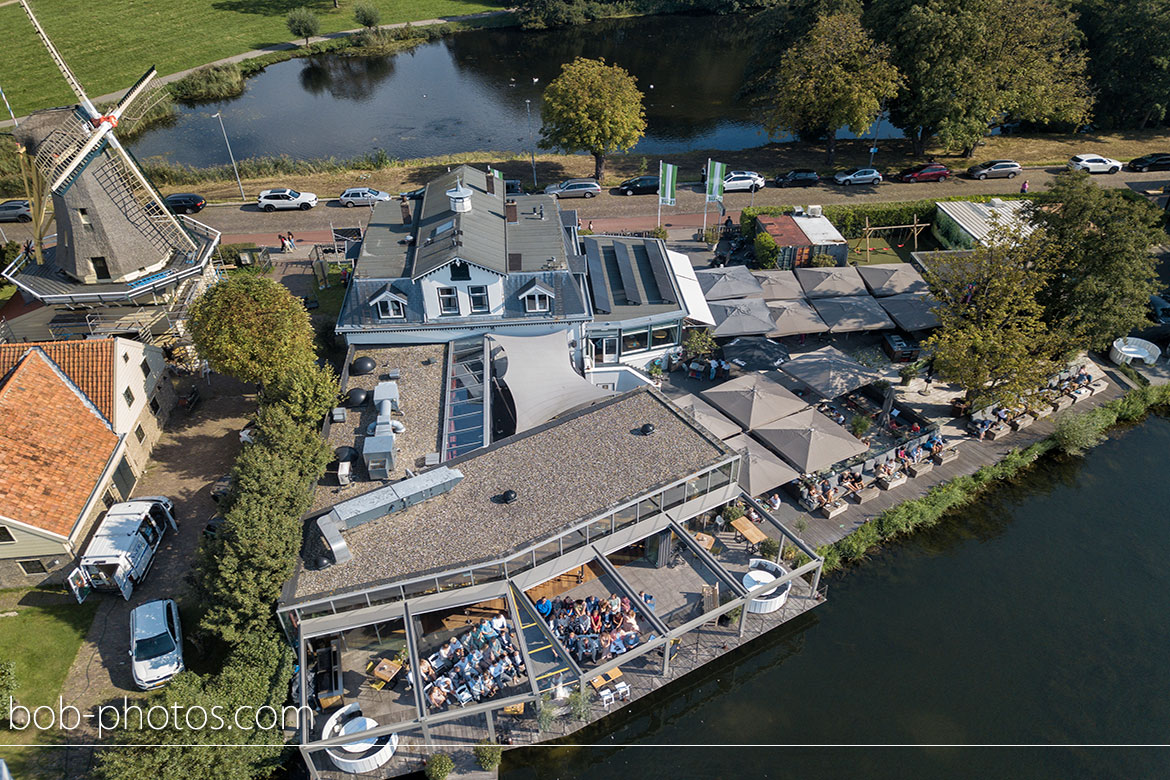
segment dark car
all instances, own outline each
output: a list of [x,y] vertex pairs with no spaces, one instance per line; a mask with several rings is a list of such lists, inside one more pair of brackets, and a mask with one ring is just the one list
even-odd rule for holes
[[176,193],[168,196],[164,199],[168,207],[173,213],[182,214],[192,214],[200,212],[206,206],[206,201],[204,197],[200,195],[192,193]]
[[792,187],[807,187],[817,185],[820,181],[819,176],[815,170],[807,169],[796,169],[790,171],[784,175],[778,175],[775,180],[775,186],[783,188]]
[[905,182],[936,181],[946,181],[953,173],[944,165],[936,163],[925,163],[905,170],[898,174],[898,180]]
[[230,493],[233,483],[233,478],[230,473],[219,478],[212,486],[210,496],[218,504]]
[[217,514],[211,517],[205,525],[203,531],[203,535],[209,538],[213,538],[217,536],[225,522],[225,518],[221,515]]
[[509,179],[505,181],[505,194],[510,196],[515,195],[525,195],[521,180],[517,179]]
[[632,178],[622,182],[617,188],[620,194],[627,196],[639,194],[654,194],[658,192],[659,186],[659,177],[646,175]]
[[1170,170],[1170,153],[1154,153],[1133,159],[1126,166],[1131,170],[1142,172],[1146,172],[1152,170]]

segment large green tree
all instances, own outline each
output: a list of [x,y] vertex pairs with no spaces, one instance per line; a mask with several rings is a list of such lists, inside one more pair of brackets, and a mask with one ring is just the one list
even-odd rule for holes
[[862,27],[859,15],[851,13],[838,13],[821,17],[804,38],[782,56],[769,77],[772,96],[764,112],[763,123],[770,134],[789,132],[802,136],[823,135],[826,140],[826,164],[834,162],[837,130],[845,125],[855,134],[863,134],[878,116],[884,101],[893,97],[898,91],[900,79],[897,69],[889,62],[887,47],[874,42]]
[[878,0],[869,9],[868,23],[892,49],[892,60],[905,78],[905,86],[890,106],[891,121],[911,138],[917,154],[922,154],[927,142],[935,136],[944,147],[970,154],[992,126],[1010,120],[1080,124],[1088,120],[1092,104],[1083,50],[1074,17],[1066,5],[1048,0]]
[[1170,0],[1130,0],[1122,6],[1105,0],[1085,0],[1080,6],[1080,26],[1086,37],[1091,55],[1089,69],[1102,106],[1108,106],[1108,111],[1099,113],[1096,123],[1108,127],[1144,127],[1164,120],[1170,111]]
[[1031,219],[1041,228],[1056,260],[1051,277],[1038,295],[1051,331],[1063,341],[1061,352],[1069,355],[1085,347],[1104,349],[1115,339],[1146,323],[1149,297],[1158,290],[1157,261],[1150,248],[1166,235],[1158,229],[1161,219],[1160,211],[1145,201],[1127,197],[1121,191],[1104,189],[1091,182],[1086,172],[1062,172],[1050,186],[1050,195],[1031,209]]
[[992,403],[1015,403],[1028,391],[1042,385],[1053,370],[1049,335],[1037,296],[1050,277],[1055,260],[1050,242],[1045,241],[1040,230],[1025,236],[1021,229],[1010,230],[1005,226],[993,231],[992,236],[971,252],[932,258],[926,278],[940,304],[935,310],[942,324],[924,344],[933,354],[934,366],[941,375],[964,389],[968,399],[977,409]]
[[636,79],[618,65],[606,65],[604,60],[578,58],[563,67],[560,75],[550,83],[543,94],[541,140],[542,148],[558,148],[570,153],[585,151],[593,155],[595,162],[594,177],[600,182],[603,176],[606,156],[612,152],[629,150],[643,137],[646,128],[643,94],[637,87]]
[[234,274],[213,286],[194,302],[189,319],[189,328],[198,352],[214,370],[247,382],[269,383],[296,364],[314,360],[313,332],[308,315],[302,303],[283,286],[270,279],[250,274]]

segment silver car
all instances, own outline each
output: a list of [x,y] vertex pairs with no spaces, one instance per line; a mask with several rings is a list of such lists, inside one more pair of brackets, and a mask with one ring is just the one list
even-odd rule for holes
[[12,221],[21,222],[31,222],[31,214],[29,201],[25,200],[8,200],[0,204],[0,222],[8,222]]
[[559,198],[571,198],[575,197],[590,198],[600,195],[602,191],[598,182],[592,179],[577,178],[579,179],[569,179],[557,184],[550,185],[544,189],[544,193]]
[[382,192],[372,188],[366,187],[354,187],[347,190],[338,198],[342,205],[348,208],[358,205],[368,206],[377,202],[390,200],[392,196],[388,193]]
[[169,598],[145,603],[135,608],[130,614],[130,650],[132,675],[136,685],[145,691],[160,687],[184,669],[182,638],[179,613],[175,602]]
[[967,169],[967,174],[972,178],[983,180],[990,178],[1013,178],[1022,173],[1022,167],[1018,162],[1010,160],[992,160],[972,166]]
[[838,172],[833,176],[835,183],[841,185],[864,184],[875,185],[881,182],[883,178],[880,172],[875,169],[869,168],[856,168],[845,171]]

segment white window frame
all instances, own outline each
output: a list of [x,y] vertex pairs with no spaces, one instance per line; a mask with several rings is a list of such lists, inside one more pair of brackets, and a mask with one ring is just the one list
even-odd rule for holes
[[9,527],[5,525],[0,525],[0,530],[7,534],[9,538],[8,540],[0,539],[0,545],[17,544],[17,540]]
[[550,311],[551,307],[551,298],[546,293],[538,291],[534,291],[525,295],[525,311],[528,313],[546,313]]
[[402,302],[391,298],[391,299],[382,300],[378,302],[378,310],[379,318],[386,319],[400,319],[405,317],[405,308]]
[[[461,313],[461,309],[459,301],[458,289],[453,287],[439,287],[437,290],[438,303],[440,316],[457,316]],[[444,298],[454,301],[454,310],[450,311],[444,306]]]
[[[489,289],[487,285],[472,285],[467,288],[470,304],[470,310],[472,314],[487,314],[491,312],[491,307],[489,293]],[[483,305],[477,308],[476,301],[477,296],[482,296]]]

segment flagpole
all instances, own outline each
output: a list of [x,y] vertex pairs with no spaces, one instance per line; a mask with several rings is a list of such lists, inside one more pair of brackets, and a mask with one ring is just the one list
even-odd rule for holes
[[663,173],[664,172],[663,161],[660,160],[659,186],[658,191],[658,203],[657,226],[661,228],[661,209],[663,193],[663,189],[665,184]]
[[707,174],[704,184],[704,204],[703,227],[703,234],[700,238],[705,240],[705,234],[707,222],[708,193],[710,185],[711,160],[708,157],[706,170]]

